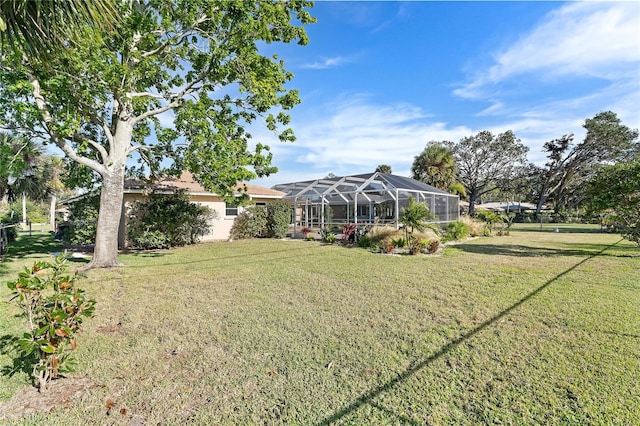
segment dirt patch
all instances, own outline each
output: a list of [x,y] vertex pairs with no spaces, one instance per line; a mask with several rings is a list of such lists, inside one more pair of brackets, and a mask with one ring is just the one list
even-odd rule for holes
[[41,393],[34,387],[27,387],[20,391],[10,400],[0,404],[0,420],[4,419],[11,420],[18,420],[27,416],[33,413],[49,413],[72,405],[80,401],[85,393],[90,389],[95,386],[87,377],[83,378],[65,378],[52,381],[49,385],[49,389],[45,392]]

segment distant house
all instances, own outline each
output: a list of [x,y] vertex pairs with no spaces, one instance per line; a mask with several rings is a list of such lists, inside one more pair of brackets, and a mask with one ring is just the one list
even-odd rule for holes
[[521,202],[517,202],[490,202],[476,205],[476,209],[482,209],[489,210],[497,212],[503,212],[522,213],[526,211],[536,211],[537,205],[531,203]]
[[[149,192],[172,194],[179,190],[184,190],[189,196],[192,202],[206,206],[218,213],[218,217],[212,221],[209,235],[202,236],[202,241],[228,240],[233,222],[238,213],[242,211],[242,207],[227,202],[219,195],[208,191],[197,182],[189,172],[183,172],[180,177],[167,177],[150,184],[140,180],[126,180],[124,187],[123,214],[121,220],[118,238],[120,247],[125,247],[126,233],[126,225],[127,211],[133,202],[143,200],[147,197]],[[254,205],[265,205],[273,200],[283,198],[285,194],[280,191],[248,183],[239,183],[236,187],[236,195],[246,194]]]

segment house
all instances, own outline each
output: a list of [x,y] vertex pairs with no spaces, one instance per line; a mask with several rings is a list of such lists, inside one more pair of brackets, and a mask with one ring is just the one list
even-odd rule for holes
[[404,207],[409,205],[409,197],[426,204],[431,213],[435,215],[434,222],[447,222],[459,220],[459,197],[414,179],[380,172],[328,178],[275,185],[272,189],[284,192],[284,199],[290,200],[294,208],[294,232],[297,227],[313,227],[338,226],[346,223],[367,224],[388,224],[398,226],[398,221]]
[[[212,220],[210,233],[202,237],[201,241],[227,240],[235,218],[243,208],[227,202],[219,195],[208,191],[196,181],[189,172],[183,172],[180,177],[166,177],[158,180],[151,184],[136,179],[126,180],[124,187],[123,214],[121,220],[118,238],[118,242],[121,247],[125,247],[126,233],[126,213],[133,202],[144,200],[149,192],[172,194],[179,190],[183,190],[188,194],[191,201],[208,207],[218,213],[216,218]],[[264,205],[273,200],[283,198],[285,194],[280,191],[248,183],[236,185],[236,195],[246,194],[253,205]]]

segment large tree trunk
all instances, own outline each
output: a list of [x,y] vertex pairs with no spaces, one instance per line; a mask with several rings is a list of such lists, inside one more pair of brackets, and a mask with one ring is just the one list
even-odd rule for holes
[[468,195],[469,203],[469,216],[473,216],[475,213],[475,203],[478,197],[477,192],[476,190],[471,190]]
[[93,258],[86,268],[106,268],[121,265],[118,260],[118,233],[122,211],[124,176],[124,166],[110,168],[108,172],[102,175],[103,181],[101,192],[99,215],[96,234],[96,240]]

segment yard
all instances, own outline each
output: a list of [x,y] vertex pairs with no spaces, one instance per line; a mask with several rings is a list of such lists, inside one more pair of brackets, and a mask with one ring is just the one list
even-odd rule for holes
[[[127,267],[111,270],[94,270],[80,283],[97,302],[95,318],[88,321],[78,344],[78,376],[91,382],[80,401],[48,414],[32,414],[28,424],[436,424],[636,424],[640,416],[640,249],[616,235],[595,233],[580,227],[559,228],[559,232],[540,232],[533,223],[504,237],[481,238],[447,247],[441,256],[393,256],[305,241],[255,240],[206,244],[168,251],[125,254],[120,257]],[[3,345],[23,330],[4,284],[21,266],[54,249],[42,234],[31,238],[28,251],[0,262],[0,340]],[[22,373],[0,379],[0,404],[26,389],[28,377]],[[0,354],[0,369],[11,366],[10,353]]]

